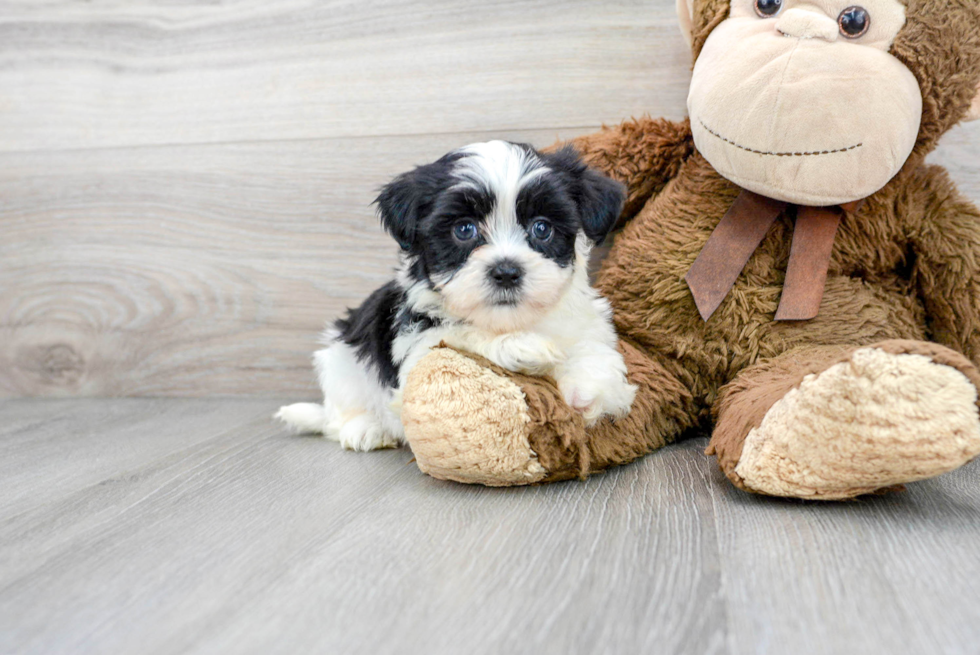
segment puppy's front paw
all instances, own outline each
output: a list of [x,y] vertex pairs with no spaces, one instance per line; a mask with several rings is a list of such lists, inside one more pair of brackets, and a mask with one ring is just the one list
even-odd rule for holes
[[563,353],[552,340],[534,333],[516,333],[501,336],[495,339],[488,349],[487,358],[502,367],[512,371],[534,375],[542,375],[551,372],[563,359]]
[[560,377],[557,382],[567,404],[581,413],[587,426],[594,425],[602,416],[610,416],[614,418],[621,418],[628,414],[637,391],[637,386],[628,383],[625,376],[615,371],[608,375],[593,375],[580,370],[570,372]]

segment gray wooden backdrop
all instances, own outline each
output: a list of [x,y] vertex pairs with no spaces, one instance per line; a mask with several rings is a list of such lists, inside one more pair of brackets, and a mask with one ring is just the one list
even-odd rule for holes
[[[392,275],[396,247],[379,229],[369,203],[389,176],[467,142],[500,137],[544,145],[637,115],[683,117],[690,57],[676,27],[672,0],[535,0],[432,2],[413,0],[231,0],[195,3],[178,0],[0,0],[0,396],[205,395],[314,396],[309,357],[323,324]],[[932,159],[949,167],[966,194],[980,202],[980,124],[957,128]]]

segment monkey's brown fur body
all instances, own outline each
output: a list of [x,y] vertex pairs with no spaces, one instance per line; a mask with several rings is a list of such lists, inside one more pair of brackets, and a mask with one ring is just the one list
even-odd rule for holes
[[[486,384],[475,386],[471,358],[449,351],[422,360],[405,390],[403,421],[421,468],[439,477],[488,484],[532,483],[582,476],[630,461],[674,440],[696,425],[713,430],[709,451],[735,485],[761,494],[844,499],[957,468],[980,452],[975,410],[980,364],[980,211],[959,194],[943,169],[923,163],[942,135],[968,113],[980,83],[980,4],[971,0],[908,0],[908,21],[889,50],[916,76],[924,100],[916,148],[898,173],[856,211],[845,213],[837,233],[819,317],[802,323],[774,321],[790,254],[794,216],[792,208],[778,218],[715,314],[707,322],[700,316],[684,277],[741,189],[720,175],[695,148],[689,123],[641,118],[574,141],[588,163],[626,184],[628,193],[623,229],[598,275],[597,286],[611,302],[631,379],[640,389],[629,417],[614,423],[606,421],[586,431],[550,380],[516,375],[477,361]],[[694,3],[692,39],[696,56],[710,33],[728,14],[728,1],[712,0]],[[519,434],[501,434],[492,419],[466,426],[455,418],[499,406],[501,412],[517,412],[522,418]]]

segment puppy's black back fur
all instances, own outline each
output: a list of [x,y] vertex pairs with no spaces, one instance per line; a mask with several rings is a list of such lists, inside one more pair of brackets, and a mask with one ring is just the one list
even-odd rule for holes
[[398,368],[392,358],[392,344],[397,332],[397,320],[399,312],[405,304],[405,291],[393,280],[373,292],[359,307],[349,310],[347,317],[337,320],[335,326],[339,333],[339,339],[353,348],[359,360],[375,369],[382,385],[388,387],[396,387],[398,382]]
[[339,340],[348,345],[354,350],[359,361],[375,370],[383,387],[397,388],[399,383],[398,376],[399,368],[392,355],[392,343],[399,333],[413,330],[422,331],[438,326],[442,322],[437,318],[411,311],[407,306],[405,291],[393,280],[376,290],[357,308],[349,309],[346,317],[336,321],[334,325],[339,334]]

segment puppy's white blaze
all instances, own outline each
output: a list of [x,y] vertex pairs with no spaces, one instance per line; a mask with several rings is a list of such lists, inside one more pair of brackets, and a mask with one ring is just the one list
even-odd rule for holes
[[457,161],[454,174],[463,181],[467,181],[496,193],[511,192],[515,194],[526,184],[549,170],[536,155],[518,146],[502,141],[491,141],[467,146],[456,151],[466,156]]
[[517,222],[515,210],[513,218],[492,220],[488,221],[484,235],[488,244],[476,250],[491,248],[499,259],[520,256],[531,250],[528,245],[526,232]]
[[457,151],[467,156],[457,162],[454,174],[466,185],[478,189],[487,189],[495,196],[494,212],[487,219],[487,239],[491,239],[493,234],[498,232],[502,235],[509,226],[517,226],[516,205],[518,194],[524,186],[549,171],[536,155],[517,146],[503,141],[489,141],[491,142],[473,144]]

